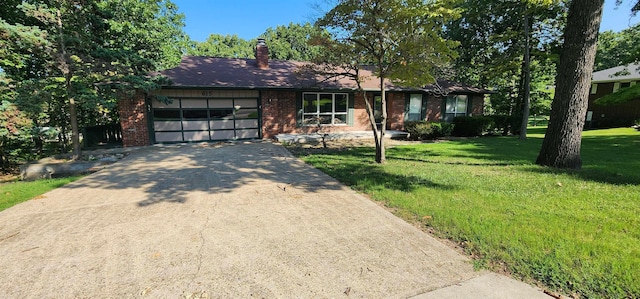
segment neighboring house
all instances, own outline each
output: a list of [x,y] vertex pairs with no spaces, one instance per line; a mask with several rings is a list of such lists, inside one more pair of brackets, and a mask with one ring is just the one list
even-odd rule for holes
[[[238,59],[186,56],[178,67],[159,72],[173,81],[170,86],[165,86],[155,94],[168,97],[173,101],[168,104],[146,98],[141,94],[132,99],[121,101],[119,106],[124,146],[148,145],[154,143],[208,141],[238,139],[272,138],[281,133],[308,133],[317,131],[319,124],[323,129],[335,132],[371,130],[362,93],[358,91],[354,81],[346,78],[325,80],[314,75],[312,79],[302,74],[301,67],[307,63],[276,60],[269,61],[267,46],[260,40],[255,50],[257,59]],[[404,130],[404,122],[411,120],[450,121],[457,116],[483,114],[484,95],[490,91],[441,80],[438,85],[431,85],[418,89],[403,88],[387,82],[387,129]],[[374,100],[375,115],[381,115],[379,79],[366,72],[367,79],[361,84],[367,95]]]
[[599,104],[595,101],[604,96],[615,92],[622,88],[634,86],[640,79],[639,64],[630,64],[626,66],[620,66],[596,72],[593,72],[591,89],[589,98],[586,127],[599,128],[629,126],[636,120],[640,119],[640,98],[633,99],[619,104]]

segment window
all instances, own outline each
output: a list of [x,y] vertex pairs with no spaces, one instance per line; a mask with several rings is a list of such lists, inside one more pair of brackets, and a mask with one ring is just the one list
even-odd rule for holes
[[379,124],[382,122],[382,97],[379,95],[375,95],[377,96],[374,96],[373,106],[374,110],[374,118],[376,123]]
[[423,120],[425,116],[423,116],[422,111],[422,95],[420,94],[411,94],[409,98],[407,116],[406,120],[411,121],[418,121]]
[[455,117],[462,116],[466,116],[468,108],[468,97],[465,95],[451,95],[446,98],[445,109],[444,121],[448,122],[452,122]]
[[626,88],[634,85],[635,82],[615,82],[614,85],[613,91],[614,93],[618,91],[621,88]]
[[597,83],[593,83],[591,86],[591,94],[596,94],[597,92],[598,85]]
[[306,126],[321,125],[347,125],[348,95],[343,93],[303,93],[302,99],[303,101],[302,105],[303,107],[302,124]]
[[181,120],[180,111],[179,109],[157,109],[153,111],[153,116],[155,120]]
[[205,121],[208,117],[208,111],[205,109],[193,110],[195,109],[184,109],[186,110],[182,110],[183,114],[183,119],[205,119]]

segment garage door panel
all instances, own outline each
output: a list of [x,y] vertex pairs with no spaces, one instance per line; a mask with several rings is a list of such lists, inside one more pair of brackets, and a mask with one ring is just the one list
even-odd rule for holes
[[209,108],[232,108],[233,106],[233,100],[229,99],[225,99],[221,100],[208,100],[209,106]]
[[183,140],[182,136],[182,132],[155,132],[156,142],[182,142]]
[[233,129],[234,127],[234,121],[232,120],[217,120],[215,121],[211,121],[211,129],[214,130],[229,129]]
[[184,134],[184,140],[187,141],[208,141],[209,139],[209,131],[186,131],[182,134]]
[[157,131],[177,131],[182,130],[181,122],[179,121],[158,121],[154,122],[154,130]]
[[209,130],[209,122],[205,120],[206,121],[183,121],[183,129],[186,130]]
[[258,120],[256,119],[247,119],[243,120],[236,120],[236,128],[240,129],[251,128],[258,128]]
[[236,99],[234,102],[234,106],[236,109],[245,108],[257,108],[257,101],[254,99]]
[[242,139],[254,138],[258,138],[259,136],[259,134],[258,129],[247,129],[243,130],[236,130],[236,134],[237,138]]
[[221,131],[210,131],[210,136],[211,140],[224,140],[233,139],[235,138],[235,134],[234,130],[223,130]]
[[154,133],[156,142],[172,142],[221,140],[240,139],[259,138],[260,134],[259,110],[258,100],[249,98],[233,99],[229,93],[229,98],[213,99],[197,99],[193,98],[185,99],[174,99],[172,103],[168,104],[153,102]]
[[241,110],[237,110],[235,114],[237,120],[238,119],[243,119],[250,118],[257,119],[258,117],[258,109],[239,109]]
[[156,108],[179,108],[180,106],[180,100],[176,99],[173,99],[171,103],[165,103],[155,100],[153,102],[153,107]]
[[180,100],[182,101],[181,106],[183,108],[207,108],[207,102],[206,100],[196,99],[186,99],[184,100]]

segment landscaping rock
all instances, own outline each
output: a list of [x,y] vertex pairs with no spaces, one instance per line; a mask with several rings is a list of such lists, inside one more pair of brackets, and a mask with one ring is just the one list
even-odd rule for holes
[[61,177],[70,176],[93,172],[103,168],[102,166],[113,163],[97,161],[85,162],[84,160],[79,162],[58,163],[42,164],[39,163],[22,165],[20,167],[21,179],[25,181],[30,181],[40,179]]

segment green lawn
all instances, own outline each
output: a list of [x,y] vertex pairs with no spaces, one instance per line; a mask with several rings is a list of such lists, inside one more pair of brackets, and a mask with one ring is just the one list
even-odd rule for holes
[[419,221],[441,236],[457,241],[480,267],[502,268],[525,280],[534,279],[553,291],[590,298],[640,298],[640,188],[640,132],[630,128],[584,131],[582,154],[584,167],[582,171],[563,171],[540,167],[534,164],[544,133],[544,128],[530,128],[528,141],[520,141],[515,137],[494,137],[398,146],[387,150],[387,165],[375,165],[373,148],[353,148],[346,150],[328,150],[300,157],[308,163],[392,208],[409,221]]
[[35,197],[51,190],[62,186],[78,179],[83,176],[76,176],[72,177],[39,180],[30,182],[13,182],[0,184],[0,211],[1,211],[17,204],[31,199]]

